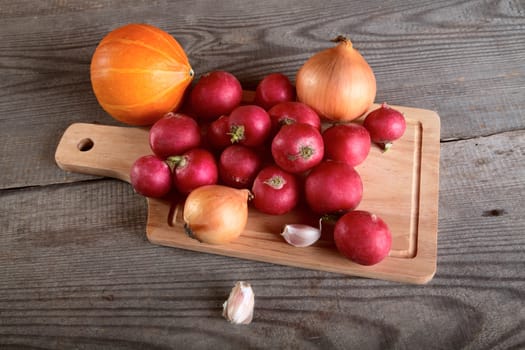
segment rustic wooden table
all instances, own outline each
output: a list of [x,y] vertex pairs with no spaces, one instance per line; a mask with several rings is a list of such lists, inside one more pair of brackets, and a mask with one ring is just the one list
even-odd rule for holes
[[[1,1],[0,6],[0,126],[0,348],[100,348],[143,349],[190,348],[489,349],[525,348],[525,7],[523,1],[389,1],[365,2],[341,0],[322,3],[315,1],[109,1]],[[344,32],[350,35],[375,72],[378,85],[377,101],[438,111],[441,118],[441,152],[437,274],[426,286],[360,278],[151,245],[145,235],[146,201],[123,181],[64,172],[55,165],[54,154],[60,136],[72,122],[120,125],[101,110],[91,90],[89,71],[90,57],[101,38],[113,28],[131,22],[146,22],[160,27],[176,37],[186,49],[197,75],[218,68],[235,73],[246,89],[252,89],[264,75],[278,70],[294,80],[296,71],[311,54],[332,45],[326,40]],[[257,297],[254,321],[250,326],[232,326],[221,317],[222,304],[236,280],[251,281]]]

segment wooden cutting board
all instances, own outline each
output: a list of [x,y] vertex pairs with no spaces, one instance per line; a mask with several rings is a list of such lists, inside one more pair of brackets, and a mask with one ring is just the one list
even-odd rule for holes
[[[266,262],[365,277],[420,284],[428,282],[436,272],[439,180],[440,126],[439,116],[434,111],[397,106],[392,106],[404,113],[407,120],[407,129],[403,137],[395,143],[389,151],[384,153],[377,146],[373,146],[367,159],[356,168],[363,180],[364,192],[362,201],[357,209],[370,211],[381,217],[389,226],[393,235],[392,249],[388,257],[375,266],[362,266],[354,263],[339,254],[331,238],[330,230],[323,230],[322,239],[312,246],[298,249],[286,243],[280,235],[284,224],[303,223],[317,226],[317,219],[303,207],[283,216],[265,215],[250,207],[248,223],[244,233],[236,240],[224,245],[208,245],[191,238],[184,234],[182,216],[183,201],[148,199],[148,217],[146,230],[149,241],[155,244]],[[129,173],[132,163],[140,156],[152,153],[148,141],[148,129],[77,123],[71,125],[64,133],[58,145],[55,156],[58,166],[67,171],[111,177],[129,182]],[[379,106],[374,104],[371,110]]]

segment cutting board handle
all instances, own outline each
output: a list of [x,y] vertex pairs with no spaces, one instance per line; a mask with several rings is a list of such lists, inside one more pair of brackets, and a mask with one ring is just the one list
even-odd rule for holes
[[65,131],[57,147],[55,155],[55,161],[60,168],[67,171],[116,178],[128,182],[130,181],[129,175],[131,167],[135,160],[141,156],[152,153],[148,143],[148,129],[131,127],[120,127],[83,123],[76,123],[69,126]]

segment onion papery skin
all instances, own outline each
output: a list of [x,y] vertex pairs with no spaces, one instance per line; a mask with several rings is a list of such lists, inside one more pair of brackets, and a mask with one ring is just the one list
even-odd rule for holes
[[355,49],[350,41],[342,36],[332,40],[338,42],[336,46],[319,52],[310,57],[299,70],[296,77],[296,87],[298,100],[313,108],[319,115],[326,119],[337,122],[347,122],[359,118],[369,109],[375,100],[376,92],[376,81],[375,76],[370,66],[360,53]]
[[246,189],[235,189],[230,187],[219,185],[204,185],[192,191],[187,198],[183,210],[183,217],[186,232],[192,237],[203,243],[214,244],[225,244],[240,236],[244,230],[247,223],[248,215],[248,202],[251,197],[250,191]]

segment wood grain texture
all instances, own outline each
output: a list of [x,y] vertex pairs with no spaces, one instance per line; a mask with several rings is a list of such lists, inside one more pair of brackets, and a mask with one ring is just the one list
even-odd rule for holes
[[[51,1],[3,0],[0,6],[0,311],[0,348],[93,349],[243,348],[326,349],[520,349],[525,347],[525,217],[524,213],[525,77],[525,5],[521,0],[407,1],[358,2],[340,0],[325,2],[291,0],[279,1],[125,1],[93,0]],[[342,32],[349,35],[377,74],[378,92],[377,101],[438,111],[442,121],[438,256],[437,273],[429,285],[418,286],[364,279],[150,245],[145,234],[147,203],[122,181],[64,172],[55,165],[54,154],[59,138],[70,124],[77,122],[119,125],[102,111],[92,94],[89,79],[89,60],[98,42],[109,30],[129,22],[149,22],[171,32],[187,49],[198,75],[213,69],[227,69],[239,77],[245,88],[253,88],[266,73],[279,70],[293,79],[297,69],[313,52],[331,46],[326,40]],[[256,296],[255,321],[248,327],[233,327],[220,316],[221,306],[234,282],[243,279],[253,284]]]
[[[147,4],[133,1],[123,5],[100,1],[53,2],[32,6],[8,1],[2,3],[2,19],[0,67],[2,75],[0,101],[0,113],[6,122],[0,131],[0,150],[11,156],[4,160],[5,170],[0,176],[2,188],[59,183],[67,179],[48,162],[62,131],[75,121],[114,123],[99,107],[91,90],[89,79],[89,62],[96,45],[108,31],[129,22],[146,22],[159,26],[175,36],[187,50],[197,76],[214,69],[225,69],[237,75],[246,89],[253,88],[267,72],[280,71],[294,79],[297,70],[311,54],[332,44],[327,40],[340,33],[347,33],[375,71],[378,84],[377,102],[436,110],[443,120],[442,138],[446,140],[470,137],[523,128],[525,123],[523,102],[525,81],[525,39],[522,34],[524,7],[521,1],[411,2],[396,2],[361,4],[337,1],[324,5],[299,1],[271,2],[263,5],[256,2],[224,2],[219,6],[208,1]],[[28,154],[22,151],[31,143],[38,144],[38,149]],[[28,123],[39,127],[24,130]],[[38,172],[29,171],[35,166],[39,168]],[[82,179],[76,176],[71,181]]]
[[[511,168],[512,164],[523,157],[523,147],[511,152],[514,144],[525,144],[525,132],[513,132],[485,138],[443,144],[442,201],[437,275],[429,284],[420,287],[388,282],[346,277],[335,274],[286,267],[151,245],[144,234],[147,208],[144,198],[133,193],[129,185],[120,181],[104,180],[20,190],[2,191],[0,199],[2,215],[11,219],[0,237],[2,273],[0,277],[0,343],[65,348],[72,346],[130,348],[174,347],[186,344],[196,348],[221,347],[348,348],[408,348],[415,344],[427,348],[519,348],[524,342],[525,255],[522,216],[523,188],[516,185],[523,176],[523,169]],[[221,318],[220,309],[234,281],[243,279],[251,281],[256,294],[255,321],[248,327],[234,327]],[[487,172],[477,175],[486,193],[495,194],[510,188],[507,204],[493,205],[492,201],[469,201],[472,190],[464,185],[477,158],[491,149],[494,156]],[[503,215],[486,215],[495,209],[503,210]],[[434,338],[438,329],[440,334],[439,341]]]

